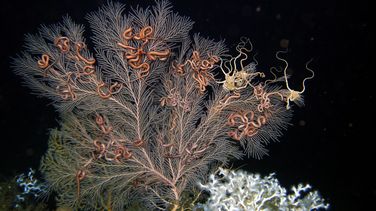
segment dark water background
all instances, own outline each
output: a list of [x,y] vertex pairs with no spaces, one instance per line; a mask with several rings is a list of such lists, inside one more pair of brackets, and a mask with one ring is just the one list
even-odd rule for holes
[[[375,176],[371,172],[375,167],[371,143],[376,138],[367,135],[374,135],[374,85],[376,81],[372,80],[371,73],[376,70],[371,65],[371,50],[375,49],[375,34],[371,32],[369,1],[354,1],[348,4],[342,1],[260,0],[198,0],[182,1],[174,0],[172,3],[176,12],[189,17],[196,22],[192,31],[216,39],[226,39],[226,44],[234,48],[242,35],[250,38],[258,55],[259,69],[267,70],[278,63],[273,55],[280,49],[280,40],[289,40],[289,52],[288,59],[293,71],[292,87],[300,87],[300,81],[308,75],[304,70],[304,63],[313,57],[312,68],[316,73],[316,77],[307,83],[305,98],[306,106],[295,110],[292,125],[278,143],[269,144],[270,156],[261,160],[247,159],[234,163],[236,167],[244,164],[246,169],[264,174],[275,172],[282,185],[288,187],[299,182],[312,184],[314,188],[318,189],[331,205],[332,210],[360,210],[375,199],[376,191],[374,180]],[[0,81],[0,173],[4,178],[25,171],[30,167],[37,168],[40,158],[47,149],[48,129],[57,126],[57,115],[48,100],[31,95],[28,88],[21,86],[22,80],[13,74],[9,67],[10,57],[21,51],[25,33],[35,33],[40,24],[51,24],[60,21],[62,16],[68,14],[77,22],[87,24],[85,14],[98,8],[105,0],[92,0],[78,1],[72,0],[46,1],[1,1],[0,6],[1,15],[0,44],[1,62]],[[153,5],[153,1],[139,1],[133,0],[124,2],[135,7],[138,3],[142,6]]]

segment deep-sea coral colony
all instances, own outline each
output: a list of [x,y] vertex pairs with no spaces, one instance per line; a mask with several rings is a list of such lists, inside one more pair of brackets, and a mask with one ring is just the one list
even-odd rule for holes
[[26,197],[31,196],[35,198],[39,197],[41,195],[45,194],[46,190],[46,186],[41,182],[37,180],[34,176],[35,171],[34,170],[30,168],[28,173],[27,174],[21,174],[16,177],[16,181],[17,185],[23,190],[18,194],[17,193],[14,203],[14,208],[18,209],[22,208],[21,204],[24,202]]
[[38,35],[28,35],[26,39],[26,50],[15,61],[16,72],[24,77],[27,83],[34,91],[53,100],[62,120],[60,130],[52,130],[48,150],[41,162],[41,169],[51,191],[56,191],[59,205],[87,209],[102,207],[120,210],[135,201],[142,201],[146,207],[175,210],[184,207],[180,201],[183,191],[191,191],[200,179],[204,181],[210,169],[228,162],[229,158],[240,158],[244,153],[238,147],[239,142],[248,156],[260,158],[267,153],[265,145],[279,137],[290,116],[290,102],[300,99],[303,91],[295,91],[288,86],[286,69],[288,63],[277,55],[280,60],[286,62],[284,73],[271,79],[265,78],[266,73],[256,71],[256,63],[247,60],[252,48],[249,40],[244,38],[237,47],[237,56],[226,56],[224,42],[207,39],[195,34],[192,40],[189,32],[192,26],[192,20],[172,12],[168,2],[162,1],[147,9],[136,8],[124,15],[124,5],[111,2],[89,15],[88,19],[93,33],[91,47],[83,37],[84,27],[74,23],[68,16],[62,23],[50,26],[42,26]]
[[220,168],[219,168],[216,174],[210,174],[208,184],[200,184],[200,187],[210,192],[210,197],[205,204],[197,204],[197,207],[205,210],[284,210],[309,210],[328,209],[329,204],[326,204],[317,191],[310,191],[311,187],[310,185],[304,185],[300,184],[291,188],[291,194],[287,194],[287,190],[280,185],[274,174],[270,174],[269,176],[262,178],[257,174],[249,174],[240,170],[236,171]]

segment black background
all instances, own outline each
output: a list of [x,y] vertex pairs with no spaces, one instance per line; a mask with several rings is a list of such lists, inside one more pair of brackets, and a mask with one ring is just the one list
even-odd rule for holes
[[[265,175],[275,171],[281,183],[287,187],[300,182],[312,184],[314,188],[319,190],[331,205],[331,210],[360,210],[375,199],[376,191],[374,180],[373,148],[372,148],[374,120],[374,79],[370,76],[375,67],[371,63],[371,51],[375,46],[375,35],[371,33],[370,12],[370,3],[359,1],[350,3],[319,0],[314,1],[288,0],[283,1],[273,0],[199,0],[183,1],[173,0],[174,11],[182,15],[191,17],[195,23],[193,31],[217,40],[225,39],[228,46],[234,48],[242,35],[251,38],[258,58],[260,70],[266,70],[278,64],[274,56],[276,51],[280,50],[280,40],[288,39],[290,52],[287,57],[293,72],[291,86],[299,89],[301,80],[308,75],[303,66],[309,59],[313,57],[312,68],[316,73],[314,80],[308,81],[305,96],[306,107],[295,109],[292,125],[278,143],[274,143],[269,146],[269,156],[261,160],[247,159],[235,163],[233,166],[246,165],[242,168]],[[48,1],[32,0],[34,1],[1,1],[0,58],[1,62],[0,79],[0,174],[5,177],[24,172],[30,167],[37,168],[40,158],[47,149],[48,129],[57,126],[58,117],[49,100],[31,95],[29,89],[21,85],[22,80],[14,75],[10,67],[10,57],[14,56],[22,50],[24,33],[36,33],[40,24],[51,24],[60,21],[63,15],[69,14],[76,22],[86,24],[85,15],[107,1],[102,0],[78,1],[70,0]],[[153,5],[154,1],[134,1],[126,1],[128,6],[142,6]],[[91,34],[87,26],[87,35]]]

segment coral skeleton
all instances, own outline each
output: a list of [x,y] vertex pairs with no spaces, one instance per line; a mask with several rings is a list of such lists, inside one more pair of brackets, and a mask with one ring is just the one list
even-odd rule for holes
[[288,194],[287,190],[280,185],[274,174],[271,174],[263,178],[258,174],[250,174],[244,171],[239,170],[237,171],[227,169],[219,168],[217,172],[209,176],[209,181],[205,184],[199,183],[199,186],[204,190],[209,192],[210,196],[208,200],[205,204],[198,204],[196,208],[202,208],[205,210],[232,211],[245,211],[290,210],[309,210],[328,209],[330,204],[326,204],[317,191],[310,191],[311,187],[310,185],[304,185],[300,184],[291,188],[292,193]]

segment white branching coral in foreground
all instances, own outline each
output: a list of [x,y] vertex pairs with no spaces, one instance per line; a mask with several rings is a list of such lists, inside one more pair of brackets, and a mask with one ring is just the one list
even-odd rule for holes
[[258,174],[249,174],[243,171],[236,171],[220,168],[219,168],[216,174],[210,174],[208,183],[204,184],[199,184],[200,188],[210,193],[210,197],[206,203],[197,205],[197,208],[203,208],[206,210],[231,211],[257,211],[262,210],[266,211],[271,210],[308,210],[327,209],[330,204],[326,204],[317,191],[309,191],[312,187],[309,185],[304,185],[300,184],[291,188],[292,193],[287,195],[286,189],[281,186],[273,173],[268,176],[263,178]]

